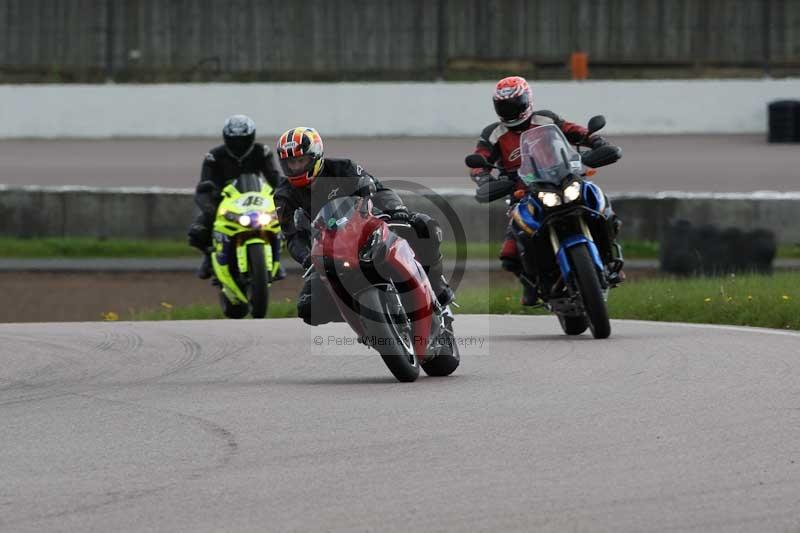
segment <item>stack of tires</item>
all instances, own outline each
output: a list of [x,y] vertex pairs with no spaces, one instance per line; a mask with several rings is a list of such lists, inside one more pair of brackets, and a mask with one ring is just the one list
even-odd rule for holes
[[795,143],[800,142],[800,101],[792,100],[782,100],[771,102],[768,106],[768,142],[773,143]]
[[763,229],[744,231],[738,228],[720,228],[710,225],[693,226],[688,220],[676,220],[668,226],[660,243],[660,269],[664,272],[682,276],[702,275],[711,276],[738,272],[751,273],[770,273],[777,249],[777,241],[773,232]]

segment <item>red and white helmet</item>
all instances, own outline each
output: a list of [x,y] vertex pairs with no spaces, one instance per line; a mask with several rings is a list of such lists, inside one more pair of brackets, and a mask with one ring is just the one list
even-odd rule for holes
[[531,117],[533,113],[533,103],[532,92],[527,82],[524,78],[517,76],[505,77],[497,83],[493,97],[494,107],[499,119],[501,123],[508,127],[512,127],[520,125]]

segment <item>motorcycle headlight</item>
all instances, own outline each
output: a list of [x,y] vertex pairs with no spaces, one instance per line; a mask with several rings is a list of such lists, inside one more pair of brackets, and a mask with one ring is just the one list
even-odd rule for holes
[[258,215],[258,223],[260,226],[264,226],[268,225],[273,221],[273,217],[271,214],[267,213],[262,213]]
[[539,192],[537,196],[544,206],[549,207],[554,207],[559,205],[563,202],[560,197],[557,193],[553,192]]
[[251,224],[251,220],[249,216],[247,215],[241,215],[238,219],[238,223],[242,226],[248,226]]
[[581,191],[581,187],[578,181],[573,182],[564,189],[564,198],[566,202],[571,202],[576,200],[580,197]]

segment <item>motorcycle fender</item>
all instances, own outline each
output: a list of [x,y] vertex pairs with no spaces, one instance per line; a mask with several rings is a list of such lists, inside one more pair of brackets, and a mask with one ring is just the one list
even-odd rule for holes
[[247,299],[235,282],[230,272],[229,266],[220,264],[217,259],[217,254],[212,254],[212,263],[214,272],[217,279],[222,284],[222,292],[229,301],[236,304],[243,303],[247,303]]
[[[360,316],[352,312],[346,316],[348,322],[355,331],[360,335],[364,335],[368,330],[365,320],[369,319],[374,320],[381,320],[380,289],[373,287],[369,287],[353,296],[358,303],[360,312]],[[358,322],[356,325],[356,316]]]
[[[236,251],[238,267],[240,273],[246,273],[248,270],[247,249],[249,246],[258,244],[263,245],[267,243],[262,238],[251,238],[246,241],[239,246],[238,246]],[[272,261],[267,261],[268,265]],[[270,251],[270,260],[271,258],[271,249]]]
[[560,269],[563,275],[564,279],[567,279],[571,271],[571,266],[567,257],[566,250],[575,246],[582,244],[586,244],[595,265],[599,272],[603,273],[604,267],[598,249],[594,242],[581,235],[575,235],[562,240],[561,245],[556,257]]
[[[384,321],[385,319],[380,299],[381,290],[376,287],[369,287],[355,295],[359,304],[361,317],[362,317],[360,327],[356,327],[351,322],[351,327],[362,335],[369,330],[363,320]],[[413,328],[414,336],[413,342],[415,355],[423,359],[426,353],[428,336],[419,336],[415,333],[417,328]]]

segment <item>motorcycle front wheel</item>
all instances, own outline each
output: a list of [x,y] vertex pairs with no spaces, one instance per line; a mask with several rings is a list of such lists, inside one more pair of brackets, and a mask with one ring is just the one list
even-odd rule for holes
[[263,244],[253,244],[247,247],[248,265],[250,280],[249,297],[252,317],[258,319],[266,317],[268,309],[269,296],[268,277],[266,266],[265,252]]
[[401,382],[413,382],[418,378],[420,371],[420,365],[413,348],[413,336],[410,325],[397,293],[390,289],[382,290],[376,287],[372,287],[361,293],[358,297],[362,319],[366,333],[366,342],[379,352],[384,362],[392,374]]
[[568,253],[573,269],[577,284],[588,320],[591,331],[595,339],[603,339],[610,336],[611,330],[607,307],[597,271],[588,249],[585,245],[579,245],[568,249]]

